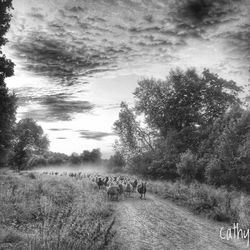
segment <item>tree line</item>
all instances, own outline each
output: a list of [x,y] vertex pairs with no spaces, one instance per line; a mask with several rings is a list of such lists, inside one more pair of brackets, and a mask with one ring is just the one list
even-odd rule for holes
[[114,171],[127,171],[152,177],[171,180],[181,179],[188,183],[195,181],[220,186],[235,188],[246,191],[250,191],[250,113],[238,95],[244,90],[233,81],[224,79],[206,69],[199,75],[195,69],[188,69],[184,71],[177,69],[171,71],[165,80],[150,79],[146,78],[139,81],[134,93],[135,104],[131,107],[125,102],[121,102],[119,117],[114,124],[114,130],[119,137],[115,144],[115,154],[110,159],[109,164]]
[[41,126],[38,125],[36,121],[31,118],[20,119],[20,121],[14,125],[13,134],[12,146],[10,147],[8,159],[7,164],[13,168],[17,170],[24,170],[29,169],[33,167],[39,166],[56,165],[68,164],[77,165],[88,163],[101,163],[101,154],[100,149],[94,149],[91,151],[85,150],[80,154],[74,152],[70,155],[65,154],[56,152],[49,151],[49,143],[50,143]]

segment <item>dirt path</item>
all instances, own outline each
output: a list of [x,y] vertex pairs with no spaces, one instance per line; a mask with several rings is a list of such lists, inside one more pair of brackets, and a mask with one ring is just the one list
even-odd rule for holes
[[173,250],[178,249],[192,250],[191,249],[203,250],[208,249],[214,250],[235,249],[248,249],[247,246],[246,241],[234,240],[229,241],[220,239],[219,233],[220,229],[224,224],[218,223],[195,216],[184,208],[179,207],[169,201],[163,200],[152,195],[147,195],[147,200],[141,200],[138,198],[138,194],[133,194],[135,198],[127,198],[123,201],[119,201],[117,205],[116,220],[116,227],[117,233],[115,241],[119,244],[119,249],[125,250],[150,249],[167,249]]

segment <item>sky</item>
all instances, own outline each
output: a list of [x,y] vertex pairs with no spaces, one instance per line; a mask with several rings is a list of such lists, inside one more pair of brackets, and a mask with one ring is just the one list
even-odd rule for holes
[[42,0],[13,0],[13,5],[11,25],[7,37],[9,41],[2,51],[15,63],[15,75],[7,79],[7,86],[16,93],[18,100],[17,120],[28,117],[33,118],[42,126],[50,141],[50,150],[69,154],[73,152],[80,153],[84,150],[90,150],[94,148],[100,148],[104,158],[109,157],[113,152],[113,144],[117,137],[112,129],[114,121],[118,118],[120,102],[125,101],[133,106],[133,93],[137,85],[137,81],[146,77],[151,77],[164,79],[168,74],[170,69],[195,67],[199,73],[205,68],[228,80],[233,80],[241,86],[249,83],[250,47],[250,0]]

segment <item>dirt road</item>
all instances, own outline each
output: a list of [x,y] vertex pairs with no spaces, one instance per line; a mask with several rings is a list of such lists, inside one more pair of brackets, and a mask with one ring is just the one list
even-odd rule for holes
[[[133,194],[135,198],[129,198],[118,202],[116,216],[116,226],[117,234],[115,240],[119,245],[119,249],[125,250],[135,250],[140,249],[146,250],[153,249],[157,250],[159,249],[168,250],[183,249],[187,250],[192,249],[202,250],[209,249],[213,250],[236,249],[249,249],[246,241],[234,240],[229,241],[220,239],[219,233],[221,227],[225,225],[201,218],[182,208],[166,200],[163,200],[152,195],[147,195],[147,200],[141,200],[138,198],[138,194]],[[230,227],[226,224],[226,228]]]

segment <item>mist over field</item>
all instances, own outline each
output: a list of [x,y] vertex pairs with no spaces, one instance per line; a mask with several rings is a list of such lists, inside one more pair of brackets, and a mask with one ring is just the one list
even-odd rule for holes
[[33,173],[33,171],[41,173],[44,172],[56,172],[60,174],[63,173],[80,173],[80,172],[84,174],[103,174],[108,173],[109,170],[107,166],[105,166],[102,164],[86,164],[76,165],[78,166],[71,164],[65,164],[63,165],[53,165],[41,167],[37,167],[31,170]]

